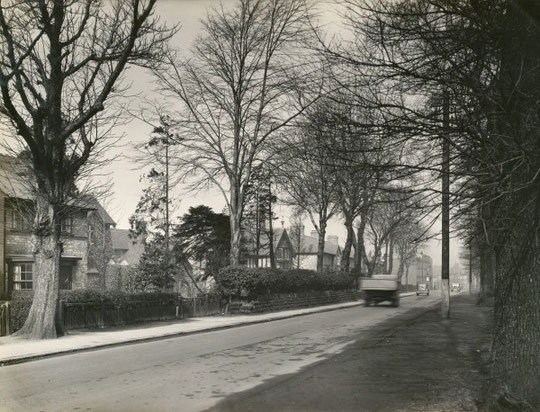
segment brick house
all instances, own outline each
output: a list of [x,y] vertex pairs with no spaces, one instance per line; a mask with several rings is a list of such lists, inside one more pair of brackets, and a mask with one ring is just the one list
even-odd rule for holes
[[[280,229],[274,229],[273,239],[276,267],[279,269],[291,269],[293,266],[293,262],[295,254],[295,251],[285,227]],[[257,257],[253,252],[247,258],[247,266],[252,268],[256,266],[256,261],[258,258],[258,267],[271,267],[269,245],[266,244],[260,247],[259,252]],[[255,247],[251,247],[253,251]]]
[[[31,225],[33,220],[33,199],[32,192],[25,181],[20,165],[15,158],[0,154],[0,295],[6,296],[13,290],[33,290],[34,262]],[[60,265],[60,289],[104,288],[107,264],[112,253],[110,229],[116,224],[95,198],[87,196],[75,205],[68,206],[68,215],[61,223],[63,248]]]
[[[274,248],[277,268],[284,269],[298,268],[304,269],[317,270],[318,235],[316,231],[312,231],[310,236],[303,234],[303,227],[292,227],[289,232],[284,228],[274,230]],[[340,268],[341,262],[342,248],[338,245],[338,236],[328,236],[325,242],[323,258],[323,265],[326,270],[334,270]],[[270,259],[268,246],[262,246],[259,252],[259,267],[270,267]],[[247,267],[255,267],[254,260],[255,256],[249,256]],[[350,268],[354,268],[354,251],[351,251],[350,262]]]
[[[304,269],[316,270],[317,266],[318,236],[317,231],[311,231],[310,235],[305,235],[303,226],[291,228],[291,239],[296,251],[295,255],[294,267],[298,267]],[[342,250],[337,236],[328,235],[325,240],[323,256],[323,266],[325,270],[336,270],[340,268],[342,256]],[[350,252],[349,268],[353,269],[355,265],[354,254],[354,248]]]

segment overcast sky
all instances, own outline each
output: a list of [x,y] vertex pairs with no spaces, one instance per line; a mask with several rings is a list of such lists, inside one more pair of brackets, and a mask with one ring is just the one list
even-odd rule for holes
[[[128,228],[128,218],[133,213],[145,183],[139,181],[145,171],[129,159],[133,146],[147,139],[151,130],[150,126],[138,120],[134,120],[120,128],[117,132],[125,135],[121,142],[121,146],[111,148],[111,153],[119,157],[103,171],[109,174],[113,184],[113,191],[104,204],[120,228]],[[200,30],[200,20],[205,18],[208,9],[219,4],[219,0],[159,0],[156,12],[162,20],[171,25],[180,23],[181,29],[172,40],[173,46],[187,54],[192,43]],[[175,189],[176,198],[180,201],[176,211],[177,216],[187,212],[189,207],[204,204],[210,206],[216,211],[221,211],[226,204],[218,191],[204,191],[196,196],[184,196],[180,187]],[[144,70],[130,68],[126,78],[132,85],[129,92],[133,97],[130,102],[131,109],[136,110],[142,100],[151,96],[153,87],[151,76]],[[319,1],[317,5],[320,24],[324,25],[328,30],[339,35],[342,31],[340,23],[338,1]],[[329,224],[328,235],[338,235],[343,246],[346,232],[341,221],[335,220]],[[434,264],[440,264],[440,242],[431,241],[425,252],[433,258]],[[288,210],[283,206],[279,205],[275,208],[278,215],[278,227],[283,219],[288,227]],[[454,244],[451,249],[451,260],[457,261],[459,252]],[[314,228],[306,220],[306,234]],[[234,0],[223,0],[225,6],[234,4]],[[439,226],[435,226],[434,231],[439,231]]]

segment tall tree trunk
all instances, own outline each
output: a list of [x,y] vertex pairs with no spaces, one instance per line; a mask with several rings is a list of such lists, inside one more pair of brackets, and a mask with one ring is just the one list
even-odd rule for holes
[[393,236],[391,236],[389,241],[390,245],[389,247],[388,266],[387,273],[390,274],[391,274],[393,270],[393,266],[394,248],[394,241]]
[[[536,233],[539,229],[538,224],[536,230],[531,228],[534,219],[521,218],[522,222],[513,228],[509,243],[500,248],[496,261],[498,266],[496,272],[494,310],[494,328],[492,361],[492,372],[493,392],[507,390],[515,396],[526,400],[533,406],[533,410],[540,410],[540,283],[540,240]],[[536,213],[540,214],[539,206]]]
[[[498,141],[501,164],[509,164],[500,172],[507,172],[502,176],[509,180],[507,187],[514,190],[504,193],[492,206],[502,218],[494,223],[504,227],[504,233],[499,233],[497,240],[505,240],[496,246],[496,268],[492,366],[492,381],[519,398],[523,398],[532,406],[531,410],[540,410],[540,192],[537,171],[540,167],[539,150],[540,132],[538,127],[540,115],[538,103],[540,99],[540,29],[539,23],[540,5],[536,0],[517,0],[508,3],[505,18],[504,32],[501,37],[501,60],[499,80],[501,104],[498,132],[505,138]],[[521,156],[516,162],[513,158],[517,152]]]
[[362,214],[359,223],[357,227],[357,235],[356,239],[358,247],[355,257],[356,259],[355,265],[358,271],[362,273],[362,264],[366,264],[366,267],[368,262],[365,247],[364,236],[366,224],[366,219],[365,214]]
[[256,196],[256,230],[255,234],[256,238],[255,255],[255,267],[259,267],[260,240],[261,234],[261,225],[259,213],[259,195],[257,191]]
[[407,262],[405,264],[405,274],[406,284],[409,285],[409,272],[410,264],[411,263]]
[[322,273],[324,269],[324,249],[325,245],[326,227],[327,223],[325,219],[321,218],[319,221],[318,239],[317,260],[317,272]]
[[[405,263],[405,259],[400,255],[399,263],[397,273],[397,278],[400,283],[404,273]],[[408,285],[408,281],[404,284]]]
[[350,256],[352,247],[354,240],[354,232],[353,221],[350,217],[346,217],[344,225],[345,225],[347,231],[347,235],[346,240],[342,254],[341,269],[348,273],[350,269]]
[[62,250],[60,235],[60,220],[57,208],[46,201],[47,195],[37,196],[33,238],[34,254],[33,286],[34,292],[33,301],[27,318],[23,326],[15,335],[31,339],[52,339],[63,334],[63,325],[60,325],[57,312],[59,297],[59,284],[60,258]]
[[276,269],[276,263],[274,245],[274,233],[273,229],[272,208],[272,203],[273,202],[269,201],[268,211],[269,229],[268,235],[269,237],[269,254],[271,267],[272,269]]
[[241,202],[238,195],[236,190],[231,189],[231,198],[229,207],[230,217],[229,216],[230,222],[231,235],[230,244],[230,266],[236,266],[240,264],[240,254],[241,232],[241,223],[242,211]]

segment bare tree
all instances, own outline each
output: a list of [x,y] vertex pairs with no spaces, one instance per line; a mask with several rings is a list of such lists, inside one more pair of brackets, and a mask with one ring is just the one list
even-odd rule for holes
[[279,165],[276,172],[281,187],[286,195],[286,202],[301,209],[309,216],[310,220],[318,234],[317,271],[322,273],[326,230],[328,222],[338,211],[338,187],[336,180],[337,168],[329,148],[334,144],[340,132],[328,120],[329,111],[325,109],[327,102],[320,101],[305,117],[305,121],[297,127],[296,132],[283,137],[281,144],[278,148],[279,156]]
[[[540,210],[538,183],[540,161],[537,155],[540,116],[538,110],[540,75],[539,21],[540,5],[533,0],[464,2],[423,0],[389,2],[380,0],[360,2],[350,0],[349,21],[356,32],[357,45],[366,46],[363,50],[342,54],[343,59],[363,71],[369,67],[394,95],[408,95],[410,98],[392,100],[409,135],[423,136],[426,145],[435,139],[443,141],[451,154],[442,161],[438,150],[436,163],[415,165],[417,170],[441,169],[441,164],[450,165],[443,173],[454,182],[453,196],[451,183],[450,194],[454,209],[460,202],[460,213],[478,220],[470,225],[470,230],[483,245],[482,279],[494,284],[495,304],[492,375],[493,394],[505,387],[500,399],[504,400],[507,392],[522,397],[535,408],[539,406],[540,366],[538,328],[540,313],[537,303],[540,295],[538,234]],[[491,273],[495,273],[495,282],[490,281]],[[446,182],[443,190],[448,194]]]
[[221,6],[213,10],[203,22],[203,34],[194,43],[191,57],[182,61],[171,59],[171,66],[166,71],[156,71],[163,93],[182,108],[179,112],[178,141],[183,156],[176,158],[176,166],[193,184],[194,190],[199,190],[204,183],[218,188],[224,196],[229,210],[231,230],[231,265],[239,264],[241,231],[240,225],[245,201],[245,192],[254,166],[261,162],[267,142],[277,132],[302,113],[311,100],[305,92],[305,81],[313,79],[312,66],[308,67],[306,43],[310,35],[308,6],[301,0],[239,0],[233,8],[226,10]]
[[408,219],[396,230],[393,236],[396,246],[399,262],[397,272],[397,277],[400,283],[405,273],[406,277],[406,281],[405,284],[408,285],[408,273],[410,265],[415,257],[419,247],[427,241],[428,237],[427,228],[422,224],[412,219]]
[[65,210],[64,206],[77,194],[76,183],[84,166],[96,152],[103,137],[99,122],[103,120],[105,106],[110,99],[121,92],[122,73],[128,64],[149,65],[162,54],[166,41],[174,32],[163,28],[153,15],[155,0],[136,0],[110,3],[106,5],[96,0],[76,1],[56,0],[23,2],[15,1],[3,2],[0,6],[0,67],[1,115],[9,120],[28,150],[29,164],[35,184],[34,254],[37,279],[33,302],[28,318],[18,334],[34,338],[53,338],[57,336],[55,321],[58,299],[60,254],[62,249],[60,227]]

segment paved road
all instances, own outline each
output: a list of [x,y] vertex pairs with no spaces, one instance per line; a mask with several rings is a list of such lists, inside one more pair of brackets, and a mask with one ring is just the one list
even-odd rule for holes
[[229,395],[252,388],[273,377],[293,373],[305,366],[338,353],[360,336],[369,326],[412,308],[427,307],[434,304],[438,297],[412,297],[402,298],[401,308],[381,307],[357,307],[225,330],[63,356],[0,368],[0,411],[45,411],[84,410],[107,411],[197,411],[209,408]]

